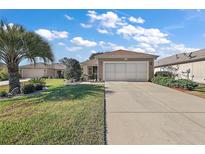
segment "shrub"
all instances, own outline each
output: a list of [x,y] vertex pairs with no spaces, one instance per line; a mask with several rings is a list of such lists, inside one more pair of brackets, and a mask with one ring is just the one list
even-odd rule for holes
[[35,89],[36,90],[42,90],[44,86],[40,84],[36,84],[34,85]]
[[25,95],[26,94],[33,93],[35,90],[35,88],[33,84],[27,84],[23,86],[22,91]]
[[158,76],[167,77],[171,77],[169,78],[174,77],[174,74],[172,72],[166,71],[157,71],[154,76]]
[[153,78],[152,81],[154,83],[165,86],[170,87],[182,88],[184,89],[193,90],[196,86],[197,88],[198,84],[190,80],[182,79],[175,80],[174,78],[167,77],[157,76]]
[[72,80],[74,79],[75,81],[79,81],[82,73],[82,71],[79,61],[75,60],[77,59],[67,58],[66,57],[62,59],[61,58],[60,63],[61,63],[65,65],[66,67],[64,71],[64,78],[68,80]]
[[198,84],[190,80],[183,79],[179,79],[178,81],[177,79],[177,86],[180,88],[191,90],[193,90],[196,86],[197,88]]
[[29,81],[30,84],[34,84],[35,85],[36,84],[44,86],[46,85],[45,78],[33,78],[30,80]]
[[161,85],[170,87],[174,85],[176,81],[174,78],[167,77],[157,76],[153,78],[152,81],[153,83],[160,84]]
[[0,91],[0,97],[6,97],[7,96],[7,92],[5,91]]

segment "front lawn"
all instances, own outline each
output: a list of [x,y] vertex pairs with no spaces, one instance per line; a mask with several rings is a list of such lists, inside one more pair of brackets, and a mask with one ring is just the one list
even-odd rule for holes
[[63,86],[63,80],[57,79],[48,79],[47,83],[49,90],[34,95],[17,98],[13,98],[8,100],[0,100],[0,144],[104,144],[104,89],[103,85],[81,85]]
[[205,84],[198,84],[200,85],[193,90],[194,91],[189,91],[189,93],[200,97],[205,98]]

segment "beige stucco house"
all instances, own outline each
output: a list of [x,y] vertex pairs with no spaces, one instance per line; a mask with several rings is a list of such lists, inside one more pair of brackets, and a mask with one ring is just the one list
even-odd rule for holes
[[0,70],[2,68],[6,68],[6,65],[5,64],[0,62]]
[[20,66],[20,74],[22,78],[26,78],[43,77],[56,78],[60,78],[64,75],[63,74],[65,67],[63,64],[56,63],[52,64],[36,63],[38,64],[31,64]]
[[187,53],[182,53],[171,56],[157,60],[154,64],[155,69],[155,73],[157,71],[169,71],[173,72],[176,76],[178,78],[188,79],[201,83],[205,83],[205,49],[204,49],[193,52]]
[[88,60],[82,63],[81,64],[81,65],[83,69],[83,74],[87,77],[88,81],[90,79],[95,79],[99,81],[147,81],[151,79],[153,77],[154,73],[154,61],[158,56],[150,54],[124,50],[117,50],[115,51],[107,52],[94,56],[94,59]]

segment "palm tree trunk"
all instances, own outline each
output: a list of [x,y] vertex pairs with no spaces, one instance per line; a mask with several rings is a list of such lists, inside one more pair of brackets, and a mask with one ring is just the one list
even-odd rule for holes
[[19,87],[19,94],[20,92],[20,82],[19,77],[20,79],[19,70],[18,64],[8,64],[7,66],[8,70],[9,80],[9,91],[11,92],[14,88]]

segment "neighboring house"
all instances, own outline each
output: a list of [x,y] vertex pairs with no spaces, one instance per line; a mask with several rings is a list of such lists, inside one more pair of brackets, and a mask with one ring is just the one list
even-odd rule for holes
[[63,64],[56,63],[52,64],[36,63],[38,64],[31,64],[20,66],[20,74],[22,78],[26,78],[43,77],[55,78],[59,78],[63,77],[63,75],[65,67]]
[[154,60],[159,56],[143,53],[130,51],[122,50],[115,50],[117,51],[107,52],[94,56],[94,59],[88,60],[80,64],[82,65],[84,77],[86,75],[88,80],[92,79],[96,79],[99,81],[146,81],[150,80],[153,76],[154,72]]
[[155,61],[154,68],[155,66],[155,72],[158,71],[168,71],[173,72],[176,76],[178,78],[188,79],[201,83],[205,83],[205,49],[204,49],[193,52],[187,53],[182,53],[171,56]]
[[6,65],[5,64],[0,62],[0,68],[6,68]]

